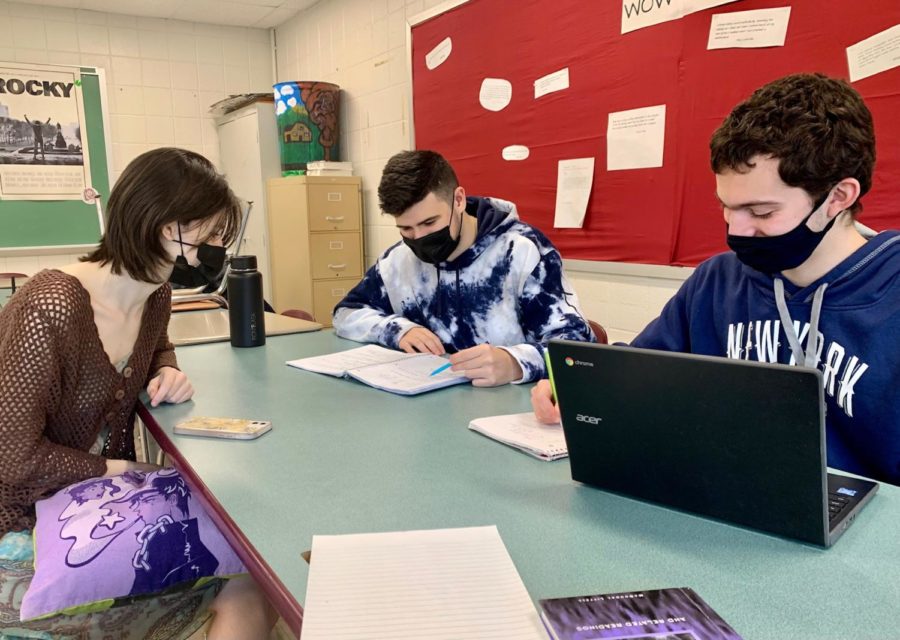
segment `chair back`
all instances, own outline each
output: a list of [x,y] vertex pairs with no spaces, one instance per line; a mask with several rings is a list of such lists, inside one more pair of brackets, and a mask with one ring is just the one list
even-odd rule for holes
[[598,342],[602,344],[608,344],[608,338],[607,334],[605,330],[601,324],[593,320],[587,320]]
[[313,315],[307,311],[300,309],[287,309],[289,310],[282,311],[280,315],[308,321],[316,321]]

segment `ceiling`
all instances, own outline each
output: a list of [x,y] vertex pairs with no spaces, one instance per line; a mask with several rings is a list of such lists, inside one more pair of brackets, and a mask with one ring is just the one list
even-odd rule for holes
[[302,10],[314,4],[319,0],[14,0],[22,4],[42,5],[155,18],[170,19],[211,24],[266,28],[278,26]]

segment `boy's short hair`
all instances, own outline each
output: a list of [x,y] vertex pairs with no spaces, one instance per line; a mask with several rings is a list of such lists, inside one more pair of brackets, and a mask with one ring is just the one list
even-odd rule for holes
[[426,150],[400,152],[389,159],[384,168],[378,191],[381,210],[397,217],[432,193],[439,198],[452,202],[453,194],[459,185],[457,177],[451,165],[437,152]]
[[714,133],[710,141],[711,167],[717,175],[727,170],[746,172],[754,156],[770,156],[779,160],[778,170],[782,181],[789,186],[803,188],[815,201],[841,180],[850,177],[858,179],[861,187],[859,197],[850,210],[854,214],[862,208],[860,199],[871,187],[875,156],[875,140],[872,116],[860,95],[847,82],[820,74],[793,74],[764,85],[736,107]]
[[219,234],[225,247],[234,241],[241,219],[241,205],[224,178],[209,160],[197,153],[177,148],[160,148],[141,154],[128,165],[115,184],[107,203],[107,221],[106,230],[97,249],[81,259],[88,262],[110,263],[113,274],[125,271],[134,279],[158,284],[166,279],[163,269],[171,260],[163,243],[162,230],[167,224],[178,222],[182,227],[218,218],[205,238],[197,239],[197,245]]

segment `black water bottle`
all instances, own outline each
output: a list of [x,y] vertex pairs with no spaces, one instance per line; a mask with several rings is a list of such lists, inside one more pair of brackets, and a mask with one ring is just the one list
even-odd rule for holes
[[265,327],[262,274],[257,271],[257,259],[254,255],[232,256],[227,282],[231,344],[235,347],[252,347],[265,345]]

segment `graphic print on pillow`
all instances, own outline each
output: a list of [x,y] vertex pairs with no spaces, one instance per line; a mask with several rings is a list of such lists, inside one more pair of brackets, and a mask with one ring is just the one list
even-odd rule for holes
[[60,613],[81,613],[109,608],[117,599],[157,593],[181,585],[189,586],[202,578],[229,576],[245,572],[241,563],[178,472],[172,468],[148,473],[129,472],[119,476],[94,478],[77,483],[36,504],[37,522],[34,532],[35,550],[35,575],[23,599],[20,614],[23,621]]

